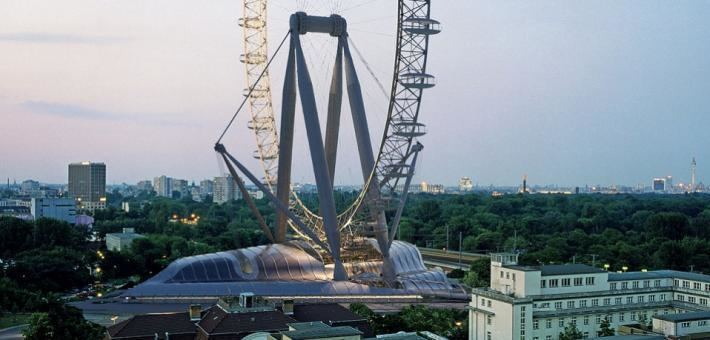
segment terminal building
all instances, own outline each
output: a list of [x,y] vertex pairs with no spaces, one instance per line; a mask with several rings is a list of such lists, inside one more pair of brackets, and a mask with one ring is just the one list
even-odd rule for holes
[[641,324],[649,326],[673,315],[681,313],[710,311],[710,275],[669,270],[615,273],[582,264],[528,266],[518,265],[518,255],[510,253],[491,254],[491,272],[490,287],[473,289],[469,310],[469,340],[509,339],[532,340],[554,340],[567,326],[575,325],[585,338],[595,338],[603,320],[607,320],[614,329],[631,324]]

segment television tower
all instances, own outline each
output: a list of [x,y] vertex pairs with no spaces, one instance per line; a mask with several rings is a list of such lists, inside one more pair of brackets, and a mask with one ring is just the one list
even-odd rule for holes
[[691,181],[690,188],[691,192],[694,192],[696,189],[696,168],[697,166],[695,158],[693,157],[691,165]]

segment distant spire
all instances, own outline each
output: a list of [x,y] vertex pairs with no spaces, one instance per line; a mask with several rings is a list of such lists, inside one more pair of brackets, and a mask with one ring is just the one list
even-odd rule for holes
[[696,172],[697,164],[695,158],[695,157],[692,158],[691,167],[691,178],[690,191],[693,192],[696,190]]

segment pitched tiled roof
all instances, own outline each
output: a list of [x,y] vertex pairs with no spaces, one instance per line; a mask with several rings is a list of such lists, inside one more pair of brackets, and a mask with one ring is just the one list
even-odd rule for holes
[[196,326],[190,319],[188,313],[175,313],[155,314],[137,315],[129,319],[112,326],[108,327],[107,331],[112,339],[155,339],[155,334],[158,334],[159,339],[164,339],[166,331],[170,335],[170,339],[177,339],[173,337],[182,334],[188,335],[193,338],[196,333]]
[[239,313],[228,313],[218,306],[213,306],[205,312],[202,319],[197,325],[208,334],[235,334],[259,332],[273,332],[284,331],[289,329],[287,324],[297,321],[278,311],[245,312]]

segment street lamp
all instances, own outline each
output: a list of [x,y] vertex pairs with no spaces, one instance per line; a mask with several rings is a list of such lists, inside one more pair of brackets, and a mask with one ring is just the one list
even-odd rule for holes
[[608,264],[604,264],[603,266],[606,271],[608,271],[610,267],[610,265]]

